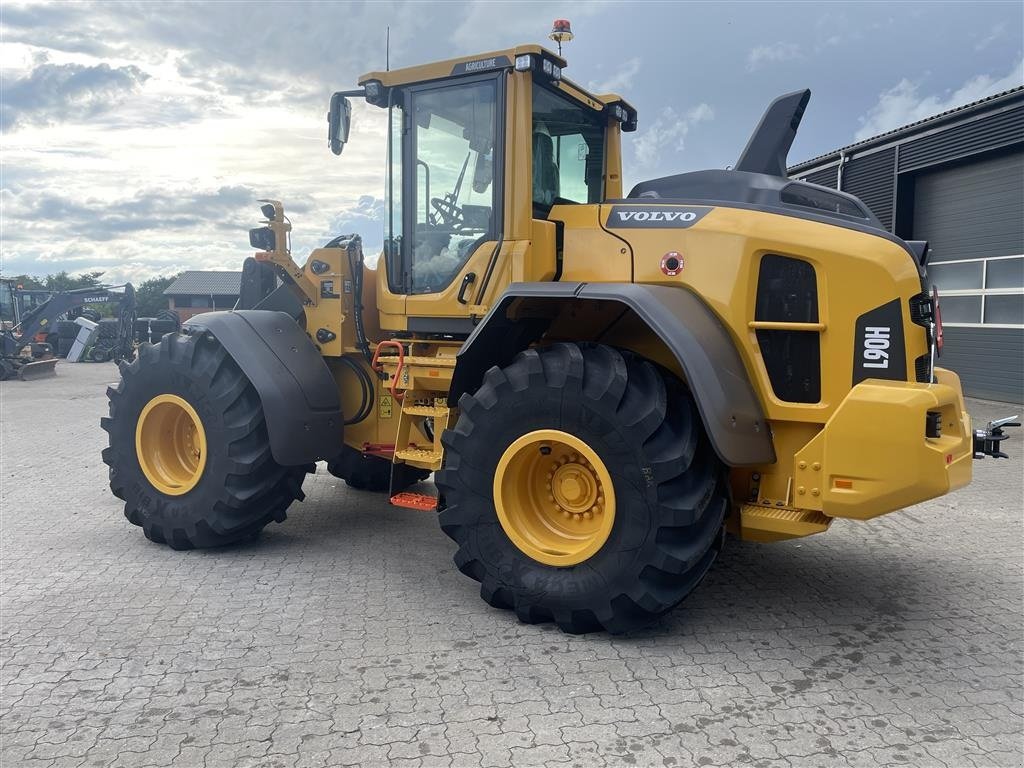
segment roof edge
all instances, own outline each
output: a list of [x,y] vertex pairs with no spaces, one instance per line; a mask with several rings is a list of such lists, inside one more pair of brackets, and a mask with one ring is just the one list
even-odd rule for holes
[[840,156],[851,152],[869,149],[895,140],[902,136],[911,134],[923,128],[930,128],[968,115],[1017,101],[1024,102],[1024,84],[937,114],[890,130],[864,140],[847,145],[788,167],[787,172],[792,175],[838,160]]

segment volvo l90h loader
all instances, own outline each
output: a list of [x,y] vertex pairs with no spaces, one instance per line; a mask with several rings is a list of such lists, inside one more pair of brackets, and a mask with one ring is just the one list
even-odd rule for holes
[[[235,542],[284,517],[318,460],[354,488],[391,493],[395,503],[435,507],[442,530],[459,544],[455,562],[492,606],[513,609],[524,622],[553,621],[566,631],[628,631],[673,607],[699,583],[720,553],[727,532],[748,540],[771,541],[824,532],[835,517],[867,520],[967,485],[974,451],[999,453],[1000,425],[973,433],[956,374],[935,365],[942,332],[937,303],[926,281],[926,245],[893,237],[858,198],[786,177],[786,156],[810,96],[806,90],[774,100],[733,168],[667,176],[623,190],[620,138],[637,127],[636,110],[618,95],[590,93],[563,76],[565,60],[538,45],[363,76],[359,89],[333,95],[329,115],[329,147],[339,155],[348,139],[352,97],[388,112],[385,244],[374,269],[365,261],[360,234],[340,235],[297,265],[289,250],[290,223],[280,202],[265,201],[263,226],[253,229],[236,310],[201,314],[124,366],[104,421],[111,489],[149,539],[182,549]],[[436,500],[403,491],[434,473]]]

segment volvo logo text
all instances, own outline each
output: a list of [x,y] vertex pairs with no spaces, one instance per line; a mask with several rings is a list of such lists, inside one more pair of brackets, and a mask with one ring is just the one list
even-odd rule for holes
[[701,220],[712,209],[705,207],[685,207],[668,205],[644,206],[613,205],[605,226],[612,228],[688,228]]

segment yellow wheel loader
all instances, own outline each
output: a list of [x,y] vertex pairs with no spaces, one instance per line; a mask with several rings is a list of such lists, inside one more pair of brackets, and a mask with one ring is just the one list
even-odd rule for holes
[[[528,46],[365,76],[357,90],[334,94],[328,115],[329,148],[339,155],[348,139],[352,97],[388,112],[385,243],[374,268],[366,262],[359,234],[340,235],[297,265],[289,249],[290,223],[280,202],[264,201],[262,225],[252,230],[237,309],[199,315],[124,366],[104,421],[111,489],[149,539],[182,549],[229,544],[282,520],[318,461],[357,490],[388,492],[396,503],[437,510],[441,529],[459,544],[455,562],[492,606],[513,609],[523,622],[555,621],[566,632],[631,630],[675,606],[699,583],[722,550],[726,534],[766,542],[824,532],[835,517],[865,520],[947,493],[970,482],[972,455],[998,455],[1003,423],[973,432],[956,374],[935,366],[942,338],[938,304],[926,281],[927,246],[890,235],[861,201],[845,193],[786,178],[786,157],[811,94],[791,93],[772,102],[733,169],[679,174],[622,188],[621,137],[637,128],[636,110],[619,95],[590,93],[562,75],[567,62],[544,48]],[[433,473],[437,498],[407,490]]]

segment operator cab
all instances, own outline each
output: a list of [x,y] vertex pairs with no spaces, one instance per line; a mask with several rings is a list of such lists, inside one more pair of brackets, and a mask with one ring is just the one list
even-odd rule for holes
[[[359,80],[364,90],[337,94],[331,109],[331,148],[339,154],[346,138],[349,109],[345,96],[365,96],[367,102],[389,110],[383,265],[387,276],[387,292],[398,297],[435,296],[449,308],[481,303],[496,259],[516,242],[532,240],[531,220],[547,220],[554,205],[590,204],[621,195],[619,131],[636,129],[636,111],[617,96],[593,96],[561,76],[565,60],[538,46],[522,46],[515,49],[386,72],[369,73]],[[447,292],[457,291],[457,302],[447,302]]]

